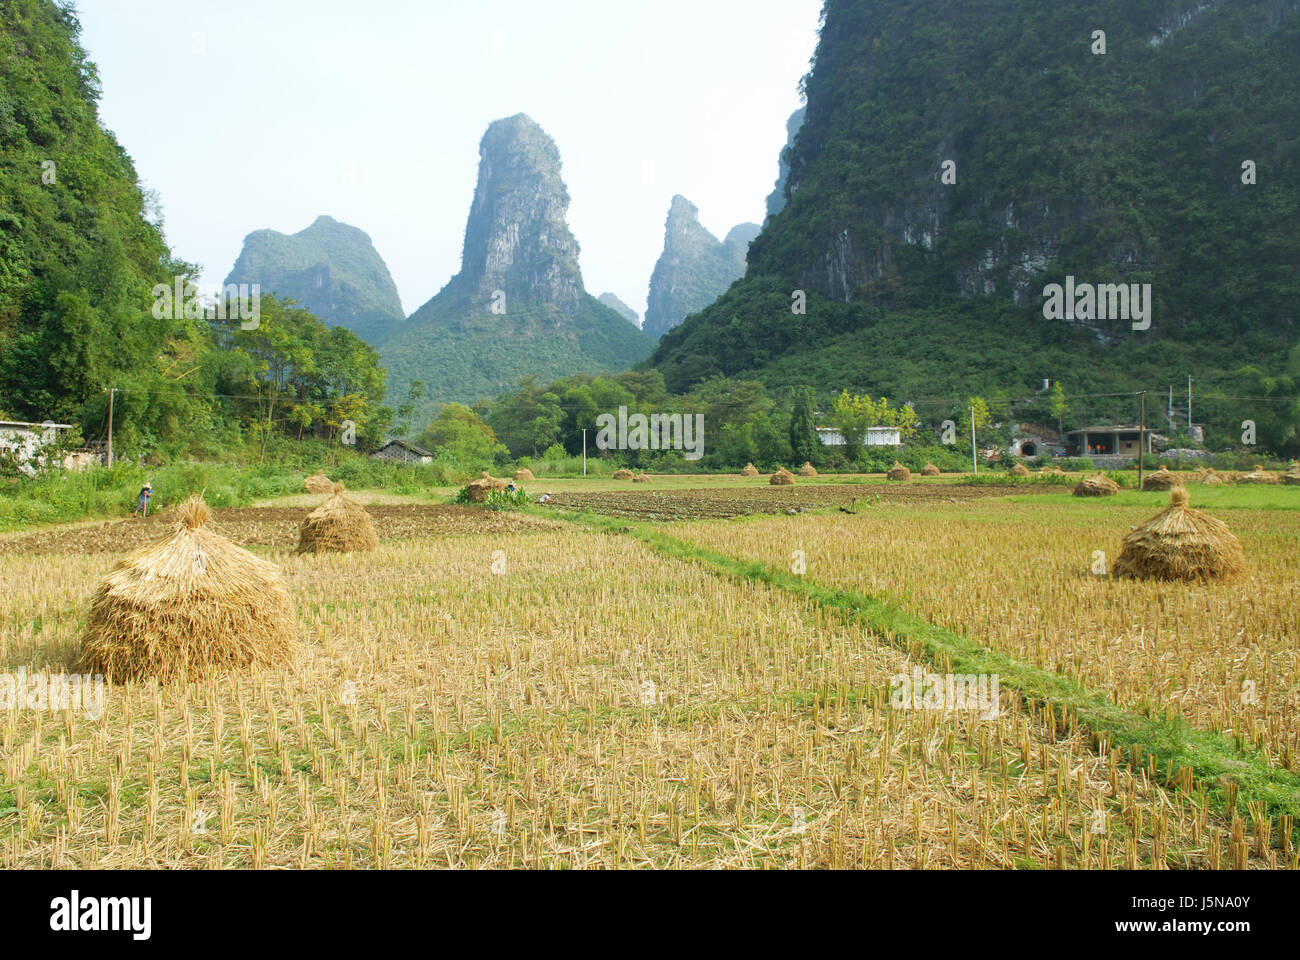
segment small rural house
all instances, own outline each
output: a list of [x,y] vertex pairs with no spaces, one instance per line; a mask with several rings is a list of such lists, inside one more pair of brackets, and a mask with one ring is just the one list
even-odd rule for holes
[[372,454],[372,458],[382,460],[406,463],[431,464],[434,458],[433,453],[416,445],[400,439],[390,441]]
[[[864,445],[868,447],[897,447],[902,445],[900,429],[891,427],[870,427],[864,438]],[[820,442],[826,446],[844,446],[846,442],[838,429],[827,427],[818,427],[817,431]]]
[[20,470],[30,475],[36,473],[33,463],[38,457],[45,446],[56,442],[59,431],[72,429],[70,425],[47,422],[39,424],[20,422],[0,421],[0,456],[12,456],[16,458]]
[[1154,433],[1149,428],[1144,434],[1138,425],[1121,425],[1117,426],[1097,426],[1068,432],[1066,436],[1068,452],[1075,456],[1097,457],[1098,456],[1137,459],[1140,450],[1151,453]]

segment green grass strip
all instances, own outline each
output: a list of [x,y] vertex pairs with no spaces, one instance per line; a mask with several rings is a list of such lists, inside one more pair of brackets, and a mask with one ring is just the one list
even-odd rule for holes
[[1215,807],[1229,813],[1229,784],[1235,785],[1235,810],[1250,818],[1252,803],[1268,817],[1292,816],[1300,832],[1300,775],[1273,766],[1256,751],[1243,748],[1233,737],[1199,729],[1177,718],[1140,716],[1063,675],[1020,663],[963,635],[932,624],[871,595],[829,588],[810,580],[758,562],[737,559],[679,540],[649,526],[588,514],[567,514],[566,518],[600,532],[630,535],[664,556],[705,565],[717,573],[739,580],[766,584],[839,611],[869,628],[873,634],[910,655],[918,649],[929,662],[948,661],[954,673],[998,675],[1002,687],[1012,690],[1028,703],[1050,704],[1069,712],[1083,728],[1130,752],[1137,747],[1141,756],[1154,755],[1156,777],[1170,787],[1176,787],[1168,773],[1189,766]]

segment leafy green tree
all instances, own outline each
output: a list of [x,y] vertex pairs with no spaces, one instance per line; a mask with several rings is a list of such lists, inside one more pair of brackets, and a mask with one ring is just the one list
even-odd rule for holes
[[871,398],[851,394],[845,389],[833,403],[830,412],[831,423],[843,438],[847,455],[852,462],[860,462],[866,455],[865,441],[869,428],[874,425],[875,415],[875,405]]
[[456,403],[450,403],[444,407],[437,418],[421,434],[417,443],[437,453],[445,453],[462,466],[471,467],[481,464],[488,465],[502,460],[509,455],[509,451],[498,440],[491,428],[469,407]]
[[1058,420],[1058,433],[1064,434],[1063,424],[1064,418],[1070,411],[1070,405],[1061,381],[1055,381],[1050,394],[1049,407],[1050,415]]
[[965,414],[962,420],[962,430],[961,434],[967,444],[971,443],[972,435],[972,409],[973,411],[973,427],[977,438],[980,431],[992,425],[992,415],[986,401],[981,396],[971,396],[967,401]]
[[808,387],[804,387],[796,392],[790,423],[789,438],[793,461],[819,463],[821,459],[821,445],[817,436],[814,410],[813,390]]

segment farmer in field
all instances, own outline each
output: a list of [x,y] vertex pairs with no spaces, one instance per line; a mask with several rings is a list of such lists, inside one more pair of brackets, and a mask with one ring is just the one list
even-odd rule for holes
[[140,515],[143,518],[147,518],[149,502],[152,495],[152,487],[150,483],[146,483],[143,487],[138,496],[136,508],[133,511],[132,516]]

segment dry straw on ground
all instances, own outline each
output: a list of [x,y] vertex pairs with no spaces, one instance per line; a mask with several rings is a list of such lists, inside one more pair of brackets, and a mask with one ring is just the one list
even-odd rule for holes
[[613,478],[617,480],[633,480],[635,476],[630,470],[624,469],[620,469],[614,473]]
[[1239,478],[1239,483],[1250,484],[1276,484],[1280,482],[1280,478],[1275,474],[1265,470],[1263,466],[1257,464],[1252,472],[1244,475]]
[[322,471],[316,474],[308,477],[304,480],[304,489],[307,493],[320,494],[330,494],[333,490],[333,483]]
[[362,505],[346,496],[344,485],[340,482],[333,487],[334,495],[304,519],[300,527],[297,553],[337,553],[376,550],[379,543],[372,519]]
[[741,472],[741,476],[748,478],[757,477],[761,474],[756,467],[751,462],[746,465]]
[[207,526],[212,514],[201,498],[193,497],[180,509],[180,522],[171,537],[127,554],[108,575],[94,597],[83,640],[79,669],[121,683],[152,678],[164,683],[176,680],[199,680],[211,673],[280,663],[290,657],[295,629],[295,612],[278,568],[230,542]]
[[1161,465],[1160,469],[1145,477],[1142,486],[1142,491],[1166,491],[1181,486],[1181,482],[1176,474],[1169,471],[1167,466]]
[[795,476],[782,465],[778,470],[769,480],[770,485],[777,486],[792,486],[796,484]]
[[940,469],[936,466],[928,462],[921,471],[922,477],[936,477],[941,475]]
[[1085,478],[1074,488],[1073,495],[1077,497],[1104,497],[1113,495],[1119,492],[1120,488],[1116,482],[1103,474]]
[[1233,580],[1243,575],[1246,569],[1245,557],[1239,542],[1225,523],[1189,507],[1188,491],[1180,486],[1173,489],[1169,507],[1125,537],[1121,554],[1113,570],[1117,577],[1171,581]]
[[1287,485],[1300,485],[1300,462],[1293,460],[1281,481]]
[[535,482],[537,478],[529,468],[519,468],[514,475],[514,480],[519,483],[528,482]]
[[650,483],[652,479],[649,475],[642,473],[633,478],[633,482],[639,484]]
[[892,481],[909,481],[911,478],[911,472],[907,467],[896,461],[893,467],[887,472],[887,478]]
[[798,471],[798,475],[802,477],[815,477],[819,475],[817,471],[810,462],[806,462]]

